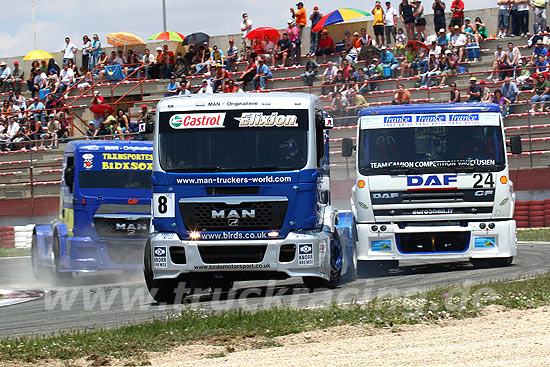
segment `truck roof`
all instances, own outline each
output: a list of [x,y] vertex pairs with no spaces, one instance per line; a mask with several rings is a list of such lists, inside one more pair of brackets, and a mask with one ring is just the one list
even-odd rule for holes
[[152,153],[153,149],[153,141],[121,140],[75,140],[68,143],[65,149],[65,153],[70,152],[108,152],[119,151],[133,153]]
[[468,113],[491,112],[500,112],[499,106],[492,103],[434,103],[432,104],[414,104],[378,106],[365,108],[359,113],[359,117],[371,115],[385,115],[408,114],[420,114],[443,113]]

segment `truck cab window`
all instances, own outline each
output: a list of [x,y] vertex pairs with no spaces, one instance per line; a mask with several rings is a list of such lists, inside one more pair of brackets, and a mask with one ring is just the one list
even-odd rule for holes
[[322,110],[315,110],[315,117],[316,139],[317,163],[318,167],[320,166],[325,154],[324,147],[324,118]]
[[74,160],[74,156],[68,156],[67,158],[64,176],[65,183],[68,188],[70,193],[73,193],[74,178],[75,172]]

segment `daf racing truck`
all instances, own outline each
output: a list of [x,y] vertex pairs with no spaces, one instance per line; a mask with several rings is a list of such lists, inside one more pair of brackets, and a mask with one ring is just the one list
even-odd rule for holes
[[[423,104],[364,108],[359,115],[355,147],[350,138],[343,141],[342,154],[349,157],[356,148],[356,179],[352,189],[351,202],[358,272],[365,274],[383,272],[398,266],[399,259],[468,259],[475,265],[510,265],[516,253],[516,227],[513,215],[515,198],[509,173],[503,122],[498,105],[491,104]],[[511,139],[511,153],[521,154],[521,139],[517,136]]]
[[343,247],[337,228],[337,212],[330,202],[328,139],[326,129],[331,127],[331,119],[325,119],[319,98],[307,94],[269,93],[265,94],[225,94],[205,96],[196,95],[164,98],[157,106],[157,125],[155,129],[153,173],[153,232],[145,247],[144,274],[151,297],[160,302],[174,302],[178,288],[198,280],[208,287],[225,290],[230,289],[236,280],[273,279],[301,276],[307,287],[335,287],[343,271]]
[[141,269],[145,242],[149,236],[151,213],[151,178],[153,154],[153,142],[113,140],[85,140],[68,142],[63,157],[59,217],[50,224],[35,226],[32,241],[32,263],[35,274],[39,277],[50,274],[61,281],[71,277],[74,272],[94,272],[100,270],[122,270]]

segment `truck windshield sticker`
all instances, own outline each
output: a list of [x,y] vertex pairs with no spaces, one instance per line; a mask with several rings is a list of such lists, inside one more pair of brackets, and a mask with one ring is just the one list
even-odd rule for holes
[[214,128],[223,128],[225,119],[225,113],[196,113],[192,114],[175,114],[170,117],[169,124],[173,129],[191,129]]
[[383,116],[373,115],[360,117],[360,123],[361,129],[397,128],[410,127],[423,127],[446,126],[470,126],[483,125],[498,126],[500,123],[499,113],[455,113],[453,114],[445,113],[439,114],[428,114],[406,115],[389,115]]
[[119,170],[128,171],[152,171],[153,154],[149,153],[87,153],[82,155],[82,167],[87,170],[112,170],[121,171]]
[[242,113],[240,117],[233,118],[239,122],[239,127],[298,127],[297,119],[298,121],[297,115],[279,115],[278,112],[274,112],[269,115],[265,115],[264,113],[260,112],[245,112],[247,113]]
[[86,169],[92,169],[93,167],[93,161],[94,155],[92,154],[84,154],[83,156],[82,154],[83,162],[83,167]]

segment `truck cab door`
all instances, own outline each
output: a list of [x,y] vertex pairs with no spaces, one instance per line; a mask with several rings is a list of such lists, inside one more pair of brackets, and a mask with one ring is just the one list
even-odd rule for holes
[[74,190],[76,170],[75,165],[75,159],[74,155],[65,155],[63,161],[62,179],[61,188],[59,222],[65,223],[69,235],[73,236],[74,218]]
[[325,123],[325,116],[323,111],[319,109],[315,109],[315,121],[316,153],[316,157],[318,176],[318,204],[325,205],[330,204],[330,179],[329,144],[328,133],[327,129],[330,128]]

